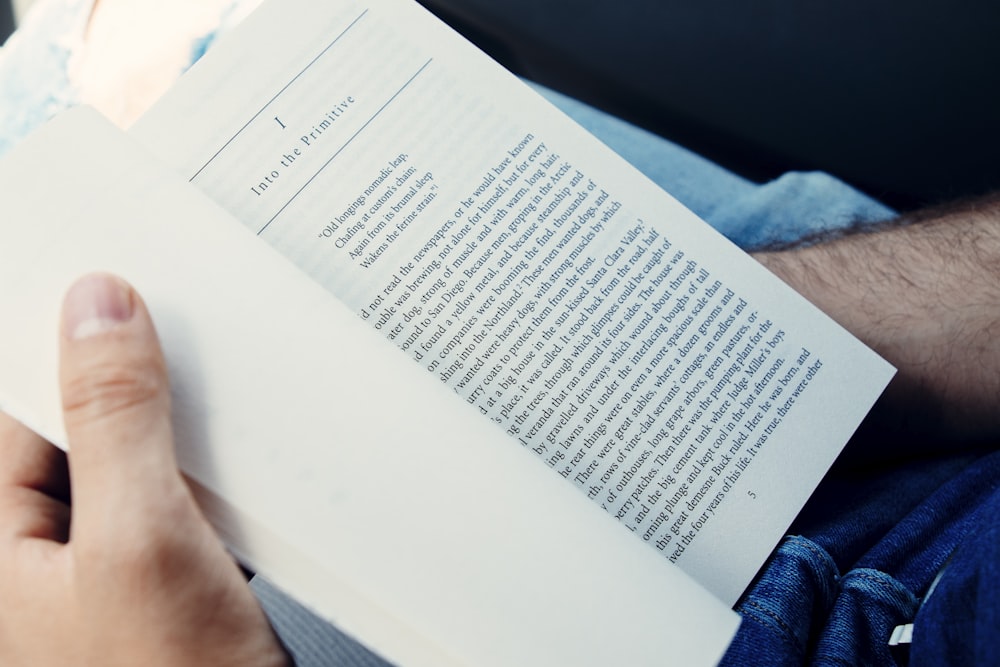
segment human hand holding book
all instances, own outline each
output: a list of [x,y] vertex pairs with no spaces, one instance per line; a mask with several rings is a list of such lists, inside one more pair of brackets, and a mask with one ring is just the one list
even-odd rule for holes
[[65,454],[5,414],[0,414],[0,523],[2,527],[0,585],[6,603],[0,609],[0,661],[5,665],[188,665],[201,664],[275,667],[291,663],[232,559],[199,510],[175,463],[170,415],[169,382],[153,324],[141,298],[125,283],[109,275],[93,274],[73,284],[64,304],[60,340],[60,381],[67,436],[74,452],[67,462]]

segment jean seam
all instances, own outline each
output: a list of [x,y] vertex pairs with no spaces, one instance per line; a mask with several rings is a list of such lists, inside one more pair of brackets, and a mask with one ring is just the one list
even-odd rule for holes
[[907,587],[891,575],[880,570],[872,568],[860,568],[849,571],[842,579],[859,579],[876,584],[881,588],[895,592],[901,589],[909,591]]
[[802,545],[819,559],[822,560],[833,574],[833,582],[835,585],[835,589],[839,589],[842,578],[839,567],[827,551],[810,539],[803,536],[798,536],[794,538],[797,544]]
[[748,600],[746,604],[754,608],[750,610],[744,609],[744,614],[763,625],[771,625],[781,632],[788,644],[793,647],[797,655],[804,658],[806,654],[805,647],[801,646],[792,629],[784,621],[781,617],[770,610],[760,605],[755,600]]

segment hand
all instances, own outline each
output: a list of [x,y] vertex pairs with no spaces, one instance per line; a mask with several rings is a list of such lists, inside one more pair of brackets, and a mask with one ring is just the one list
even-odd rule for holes
[[71,453],[67,456],[0,412],[0,665],[28,665],[259,666],[291,663],[237,567],[197,507],[175,464],[166,368],[149,314],[139,296],[127,285],[112,276],[92,274],[72,287],[64,304],[61,343],[61,382],[66,430]]

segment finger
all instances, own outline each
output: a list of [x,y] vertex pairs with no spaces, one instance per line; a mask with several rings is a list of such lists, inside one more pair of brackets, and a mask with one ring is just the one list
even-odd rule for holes
[[0,468],[0,488],[21,487],[35,490],[63,501],[69,501],[69,479],[66,458],[63,452],[5,413],[0,412],[0,461],[4,462]]
[[69,492],[66,458],[62,452],[4,413],[0,413],[0,471],[0,534],[8,538],[37,538],[59,542],[66,542],[69,523],[69,508],[67,503]]
[[138,294],[126,282],[106,274],[91,274],[71,287],[64,302],[60,374],[74,506],[73,535],[80,528],[128,532],[128,522],[155,523],[160,506],[171,507],[170,499],[186,491],[177,472],[173,449],[168,381],[160,346],[149,314]]

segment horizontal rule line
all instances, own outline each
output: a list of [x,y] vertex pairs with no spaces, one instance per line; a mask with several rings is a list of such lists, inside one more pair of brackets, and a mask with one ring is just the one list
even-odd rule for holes
[[316,173],[305,182],[299,190],[295,192],[283,206],[258,230],[257,235],[261,235],[308,186],[378,117],[426,70],[434,59],[429,59],[374,113],[326,162],[318,169]]
[[368,12],[367,8],[309,62],[297,75],[290,80],[256,113],[228,140],[218,150],[188,181],[192,182],[226,150],[230,144],[234,141],[270,106],[295,82],[312,67],[336,44],[353,28],[361,21]]

